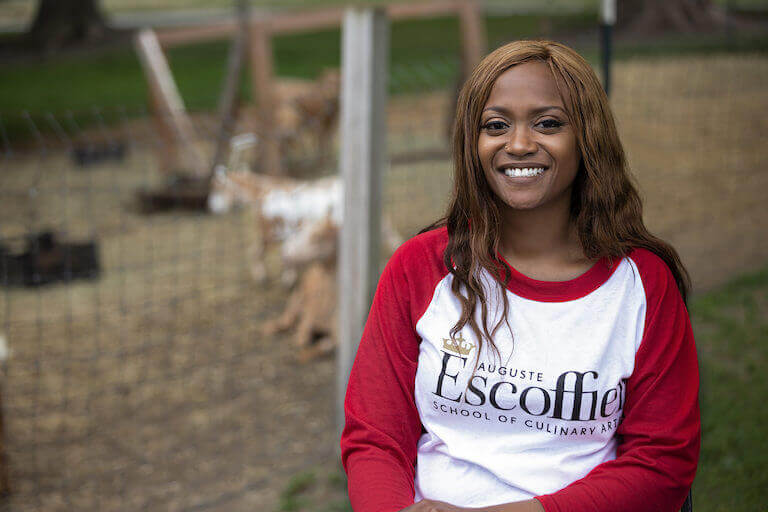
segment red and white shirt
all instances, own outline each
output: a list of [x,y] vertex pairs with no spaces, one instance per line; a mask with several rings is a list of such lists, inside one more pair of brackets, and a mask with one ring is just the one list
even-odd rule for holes
[[[426,497],[465,507],[479,507],[537,498],[548,512],[677,511],[681,507],[694,478],[700,443],[697,358],[689,317],[673,276],[663,260],[648,250],[636,249],[620,260],[602,259],[583,275],[565,282],[536,281],[514,270],[505,291],[509,302],[508,321],[493,335],[498,354],[484,342],[482,349],[468,324],[453,341],[449,332],[461,314],[461,305],[451,290],[452,276],[442,261],[448,233],[443,227],[417,236],[402,245],[389,261],[381,277],[350,376],[345,402],[346,423],[340,440],[351,505],[356,512],[396,512]],[[489,326],[494,326],[501,313],[501,293],[490,274],[482,274],[488,293]]]

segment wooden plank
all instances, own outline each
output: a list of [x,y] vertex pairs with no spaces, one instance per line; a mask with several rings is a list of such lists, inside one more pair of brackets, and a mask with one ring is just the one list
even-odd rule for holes
[[340,121],[341,132],[340,171],[344,185],[344,210],[338,263],[339,295],[339,348],[337,354],[337,428],[340,436],[344,421],[343,404],[348,378],[377,283],[380,236],[381,185],[386,155],[386,114],[389,36],[388,20],[384,9],[371,9],[349,8],[345,13],[342,37],[342,85]]
[[256,130],[259,140],[259,160],[256,167],[265,174],[278,175],[283,174],[279,144],[278,135],[275,129],[275,114],[273,56],[271,27],[267,21],[260,19],[250,24],[250,64],[253,93],[257,111]]
[[457,15],[464,1],[448,1],[446,2],[410,3],[405,3],[391,4],[387,6],[387,12],[391,19],[403,19],[433,17],[452,15]]
[[[251,15],[251,23],[264,23],[269,26],[272,34],[284,34],[326,29],[338,27],[343,19],[344,9],[332,7],[305,11],[269,14],[259,13]],[[237,23],[233,20],[207,25],[166,29],[158,32],[158,37],[162,45],[167,47],[191,43],[207,41],[231,37],[237,31]],[[385,7],[388,17],[393,20],[455,15],[459,13],[465,2],[453,0],[422,3],[406,3],[390,4]]]
[[344,8],[327,8],[308,11],[292,13],[284,13],[272,15],[270,21],[273,34],[286,34],[333,28],[339,27],[344,14]]
[[167,61],[155,33],[149,29],[145,29],[138,32],[135,39],[135,44],[149,87],[155,114],[158,118],[159,122],[165,125],[164,131],[168,134],[169,140],[175,141],[167,151],[177,153],[176,161],[181,170],[188,172],[200,177],[205,176],[207,171],[202,154],[195,144],[194,128],[187,114],[181,97],[172,75]]
[[482,9],[482,6],[478,0],[467,0],[461,3],[459,13],[462,44],[463,70],[465,76],[481,61],[487,50],[487,39]]
[[[270,21],[273,34],[281,34],[301,32],[338,27],[344,15],[344,8],[328,8],[310,11],[291,13],[282,13],[273,15]],[[458,13],[463,2],[457,1],[439,1],[426,3],[410,3],[390,4],[384,7],[388,18],[392,20],[399,19],[410,19],[448,15],[454,15]]]
[[185,44],[224,39],[231,37],[237,32],[238,23],[234,20],[213,23],[208,25],[201,25],[186,27],[168,28],[157,31],[157,37],[161,45],[166,48]]

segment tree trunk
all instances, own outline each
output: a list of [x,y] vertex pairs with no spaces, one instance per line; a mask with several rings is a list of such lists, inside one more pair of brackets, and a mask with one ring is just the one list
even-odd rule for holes
[[63,46],[84,42],[93,41],[101,38],[107,33],[107,24],[98,4],[98,0],[39,0],[38,7],[34,20],[28,32],[28,37],[31,44],[39,49],[49,52],[53,51]]
[[754,24],[744,19],[729,14],[722,8],[716,5],[710,0],[617,0],[617,29],[625,33],[646,35],[664,32],[691,33],[724,30],[727,24],[734,28],[752,28]]

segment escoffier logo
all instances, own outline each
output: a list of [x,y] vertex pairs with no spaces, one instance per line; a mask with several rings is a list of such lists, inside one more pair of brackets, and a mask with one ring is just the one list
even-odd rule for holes
[[[562,372],[550,385],[546,384],[542,373],[534,370],[519,370],[492,366],[481,363],[465,388],[458,380],[466,366],[467,355],[475,347],[459,338],[453,343],[443,338],[444,346],[442,364],[435,380],[433,408],[444,413],[457,414],[479,418],[487,416],[494,410],[499,414],[499,421],[513,423],[518,420],[516,415],[522,415],[525,425],[534,428],[534,421],[538,418],[563,421],[562,430],[568,434],[583,431],[588,434],[601,427],[605,431],[615,429],[620,421],[626,395],[626,384],[619,380],[613,387],[601,386],[598,372],[593,370],[582,371],[570,370]],[[601,422],[595,425],[577,429],[569,422]],[[492,372],[499,376],[492,379]]]
[[465,356],[470,354],[472,350],[475,346],[474,344],[465,340],[460,333],[457,339],[443,338],[443,348],[454,353]]

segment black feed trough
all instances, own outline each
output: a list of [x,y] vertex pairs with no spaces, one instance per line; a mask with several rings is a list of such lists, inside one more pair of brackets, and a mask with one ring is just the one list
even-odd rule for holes
[[75,164],[79,167],[85,167],[107,161],[111,160],[118,161],[122,161],[125,157],[128,148],[124,142],[106,142],[104,143],[90,143],[83,145],[77,146],[72,149],[72,158]]
[[24,251],[15,253],[0,243],[0,284],[4,286],[22,286],[33,287],[46,285],[58,282],[98,278],[100,271],[98,244],[94,241],[78,242],[61,242],[53,231],[44,231],[26,236]]
[[141,213],[148,214],[177,210],[203,212],[207,212],[207,201],[210,190],[210,178],[197,178],[185,176],[177,176],[168,181],[166,185],[157,189],[146,189],[142,188],[137,191],[137,200]]

